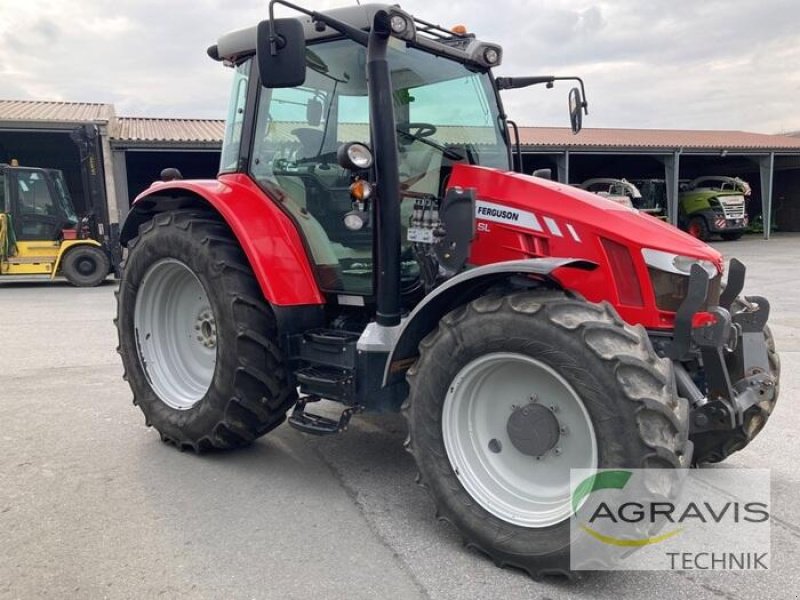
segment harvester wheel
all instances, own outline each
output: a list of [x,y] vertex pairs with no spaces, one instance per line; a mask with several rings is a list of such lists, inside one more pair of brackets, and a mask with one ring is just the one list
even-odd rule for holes
[[[694,462],[698,464],[720,462],[726,459],[732,454],[746,447],[763,429],[775,408],[779,396],[780,386],[776,383],[773,398],[760,401],[745,412],[743,425],[732,431],[709,432],[695,437],[695,449]],[[780,382],[781,365],[779,356],[776,350],[774,337],[769,326],[765,324],[764,335],[767,346],[767,353],[771,373],[775,378],[776,382]],[[737,298],[733,303],[732,308],[734,312],[742,310],[744,306],[741,300]]]
[[95,246],[84,245],[74,247],[68,250],[62,260],[61,273],[71,284],[77,287],[95,287],[105,280],[110,270],[110,261],[107,255],[102,249]]
[[120,283],[117,321],[119,349],[135,402],[143,412],[147,424],[155,427],[166,442],[199,452],[211,449],[229,449],[245,445],[279,425],[297,397],[288,382],[284,360],[278,345],[276,320],[262,293],[247,260],[227,225],[208,214],[185,210],[163,213],[140,227],[138,237],[128,243],[129,254]]
[[706,221],[702,216],[697,216],[690,220],[686,231],[692,236],[702,241],[706,241],[709,239],[710,235]]
[[609,304],[592,304],[554,292],[524,291],[505,296],[483,296],[449,313],[420,345],[420,357],[408,374],[410,394],[405,410],[409,424],[408,446],[418,465],[421,483],[431,492],[439,517],[457,526],[467,545],[488,555],[497,565],[521,568],[534,577],[570,573],[570,468],[681,468],[691,461],[687,402],[676,395],[671,363],[656,356],[644,328],[626,325]]

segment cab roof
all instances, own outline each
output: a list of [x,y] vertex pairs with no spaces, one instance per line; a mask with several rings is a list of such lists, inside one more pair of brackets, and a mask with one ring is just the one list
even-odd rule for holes
[[[432,53],[486,69],[497,66],[502,62],[502,48],[497,44],[478,41],[474,34],[453,32],[405,13],[399,6],[384,4],[367,4],[321,11],[319,12],[359,29],[368,31],[377,12],[381,10],[394,13],[399,13],[408,18],[413,24],[413,31],[410,36],[402,36],[407,43]],[[209,47],[208,54],[212,59],[235,63],[256,53],[257,25],[222,35],[214,46]],[[300,14],[295,17],[303,24],[306,42],[312,42],[330,38],[342,37],[339,31],[314,21],[311,15]],[[488,47],[497,51],[497,60],[490,64],[483,58]]]

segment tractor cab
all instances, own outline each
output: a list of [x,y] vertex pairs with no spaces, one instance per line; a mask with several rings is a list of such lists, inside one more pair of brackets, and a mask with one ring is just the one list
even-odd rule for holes
[[[300,86],[271,88],[256,86],[252,149],[247,157],[249,175],[268,193],[281,195],[282,204],[301,228],[324,291],[371,296],[374,292],[373,242],[376,222],[369,215],[374,188],[369,182],[369,167],[353,171],[340,165],[336,153],[345,142],[370,143],[370,102],[366,68],[367,48],[351,39],[342,39],[333,28],[322,33],[307,25],[304,35],[310,39],[305,51],[304,81]],[[394,116],[400,196],[401,289],[412,289],[420,278],[420,266],[407,235],[414,208],[427,199],[442,198],[455,163],[510,169],[508,139],[489,66],[473,59],[457,47],[469,45],[492,49],[499,61],[500,48],[483,44],[469,35],[436,30],[437,42],[461,60],[447,60],[421,48],[391,44],[387,53],[392,86],[390,94]],[[256,58],[252,55],[236,60],[229,126],[223,148],[222,172],[233,172],[240,168],[241,127],[230,125],[244,120],[248,80],[259,77]],[[352,192],[354,176],[359,181],[356,197]],[[225,51],[226,39],[218,46]],[[351,8],[342,12],[357,14]]]
[[97,285],[109,272],[111,258],[92,234],[92,217],[78,218],[63,173],[58,170],[2,164],[0,168],[0,267],[0,276],[26,276],[62,274],[75,285]]

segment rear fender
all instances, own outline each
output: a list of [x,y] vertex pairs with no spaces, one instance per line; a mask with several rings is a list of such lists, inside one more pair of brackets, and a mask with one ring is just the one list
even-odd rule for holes
[[448,280],[430,293],[418,304],[400,326],[396,341],[387,361],[383,381],[384,386],[398,381],[417,358],[419,342],[433,330],[445,314],[483,294],[492,287],[505,284],[520,288],[541,286],[555,288],[562,287],[553,273],[562,266],[591,271],[598,267],[591,261],[569,258],[539,258],[500,262],[470,269]]
[[152,219],[156,214],[167,211],[193,208],[213,211],[229,226],[245,254],[266,299],[275,306],[321,305],[325,302],[313,273],[302,238],[290,217],[247,176],[239,174],[223,175],[217,180],[182,180],[154,184],[137,198],[123,225],[119,240],[124,247],[137,235],[140,225]]

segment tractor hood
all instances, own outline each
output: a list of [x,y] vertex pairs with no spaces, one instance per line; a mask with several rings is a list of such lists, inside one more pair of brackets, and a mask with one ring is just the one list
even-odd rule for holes
[[[586,191],[540,178],[475,166],[455,165],[449,185],[476,190],[476,233],[471,246],[469,263],[475,266],[515,260],[549,257],[584,259],[598,266],[590,273],[565,266],[554,272],[554,277],[562,287],[575,291],[591,302],[610,301],[627,322],[641,324],[647,328],[668,330],[674,326],[675,308],[688,284],[688,273],[677,268],[698,261],[713,277],[714,289],[718,289],[723,266],[721,253],[661,220]],[[664,272],[673,286],[665,292],[662,284]],[[665,302],[665,293],[672,299]]]
[[[449,185],[477,189],[476,220],[508,224],[546,237],[558,247],[563,239],[564,250],[572,250],[571,256],[583,259],[583,255],[576,256],[579,247],[599,238],[606,238],[633,248],[648,248],[711,261],[722,271],[722,255],[715,249],[657,218],[626,207],[598,195],[567,185],[532,176],[475,166],[455,165]],[[502,207],[518,210],[503,214]]]

